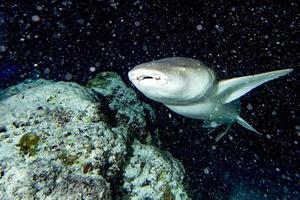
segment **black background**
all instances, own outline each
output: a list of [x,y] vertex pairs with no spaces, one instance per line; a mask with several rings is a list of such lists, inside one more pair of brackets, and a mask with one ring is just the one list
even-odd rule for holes
[[[242,98],[242,117],[256,128],[263,136],[256,135],[235,124],[226,137],[220,142],[215,144],[212,136],[205,135],[206,130],[201,128],[201,121],[184,118],[170,112],[160,104],[150,101],[140,94],[140,98],[154,106],[157,111],[158,125],[161,130],[161,148],[170,151],[174,157],[182,161],[186,169],[193,199],[214,199],[217,194],[219,199],[226,199],[233,189],[233,184],[244,184],[248,187],[258,188],[271,199],[299,199],[300,162],[299,157],[300,118],[299,113],[299,52],[296,47],[299,43],[299,6],[297,2],[287,1],[278,2],[272,1],[209,1],[191,0],[181,1],[177,0],[169,1],[120,1],[116,0],[90,1],[56,1],[2,1],[1,9],[5,13],[6,49],[1,55],[0,69],[4,71],[9,66],[14,66],[14,73],[6,74],[10,81],[0,82],[2,88],[26,78],[36,76],[58,80],[69,80],[84,84],[99,72],[109,70],[118,72],[129,86],[127,71],[139,63],[170,56],[179,56],[192,57],[202,60],[215,70],[221,78],[259,73],[277,69],[290,68],[296,69],[291,75],[278,79],[256,89]],[[31,19],[36,15],[40,17],[39,22]],[[95,73],[90,71],[90,67],[96,67]],[[208,169],[209,173],[205,174],[203,169]]]

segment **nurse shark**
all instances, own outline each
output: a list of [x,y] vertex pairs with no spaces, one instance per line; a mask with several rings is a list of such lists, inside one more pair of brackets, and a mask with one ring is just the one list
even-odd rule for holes
[[225,135],[230,128],[232,124],[236,122],[242,126],[254,132],[260,134],[252,126],[239,116],[240,108],[239,98],[258,86],[262,84],[290,73],[293,69],[287,69],[279,70],[253,75],[239,77],[222,80],[218,80],[214,71],[198,60],[190,58],[178,57],[171,57],[140,64],[128,71],[128,77],[135,87],[147,97],[163,104],[171,110],[180,115],[191,118],[204,120],[203,128],[215,128],[222,125],[223,130],[219,132],[214,141],[219,141]]

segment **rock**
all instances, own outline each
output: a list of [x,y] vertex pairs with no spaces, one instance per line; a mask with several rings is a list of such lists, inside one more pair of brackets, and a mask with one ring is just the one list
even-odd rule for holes
[[44,159],[37,159],[29,163],[30,167],[23,165],[18,165],[18,167],[11,167],[0,181],[10,183],[5,185],[5,192],[1,192],[0,197],[2,199],[46,199],[44,200],[63,199],[111,199],[109,184],[100,176],[87,176],[78,174],[64,173],[62,171],[62,167]]
[[0,101],[4,99],[14,95],[20,92],[24,91],[33,87],[42,86],[40,85],[45,85],[53,83],[53,81],[52,81],[41,79],[36,80],[28,79],[24,81],[21,84],[15,85],[6,89],[7,90],[0,90]]
[[184,178],[184,169],[181,163],[177,160],[173,158],[169,153],[163,152],[156,148],[152,146],[147,145],[143,145],[136,141],[132,146],[133,150],[133,156],[129,160],[129,162],[126,166],[124,172],[124,183],[122,188],[126,195],[122,199],[130,199],[134,200],[143,199],[149,199],[178,200],[189,199],[187,194],[182,183]]
[[[0,134],[0,199],[103,199],[107,200],[130,195],[143,187],[139,184],[132,184],[127,177],[128,173],[136,174],[135,170],[141,171],[141,167],[132,167],[133,163],[143,162],[150,170],[144,171],[143,175],[151,177],[157,172],[163,173],[163,177],[155,180],[151,178],[151,184],[165,185],[160,188],[156,187],[152,190],[162,197],[158,199],[173,199],[183,199],[176,196],[178,191],[185,194],[183,184],[184,171],[179,162],[170,156],[166,156],[159,150],[148,145],[143,145],[138,141],[145,142],[144,134],[151,138],[147,123],[154,123],[151,108],[139,101],[133,91],[127,88],[118,76],[108,73],[112,75],[103,79],[107,84],[100,86],[91,85],[87,88],[71,82],[56,82],[43,80],[31,81],[26,81],[1,92],[0,111],[0,123],[3,130]],[[120,196],[120,190],[131,188],[125,194]],[[160,163],[161,169],[154,165],[155,162]],[[159,188],[165,192],[158,192]]]
[[157,135],[153,135],[156,131],[150,127],[154,127],[155,119],[155,114],[153,109],[149,105],[142,102],[138,100],[136,93],[130,88],[125,85],[120,76],[113,72],[103,72],[99,74],[86,85],[95,92],[102,97],[106,97],[109,105],[109,109],[115,111],[114,117],[117,123],[123,124],[124,123],[128,124],[130,131],[134,133],[136,137],[145,142],[148,138],[148,141],[152,139],[157,140],[157,138],[151,138],[149,128],[152,133],[152,136],[157,137]]
[[[67,188],[75,199],[79,199],[83,194],[86,200],[95,196],[90,191],[93,186],[100,185],[106,186],[97,189],[97,193],[104,194],[102,199],[110,199],[111,188],[108,180],[117,176],[126,157],[127,140],[125,136],[128,132],[116,133],[123,127],[118,127],[113,130],[108,128],[104,121],[105,117],[99,113],[96,97],[89,93],[85,88],[74,83],[38,81],[34,83],[30,82],[31,88],[25,82],[23,87],[18,85],[19,93],[9,95],[0,102],[0,121],[6,128],[5,137],[1,139],[0,150],[1,154],[0,159],[4,174],[0,181],[0,199],[23,199],[40,198],[59,199],[57,195],[59,191],[63,192],[63,188]],[[83,167],[89,161],[93,167],[88,173],[83,173]],[[57,181],[61,179],[63,184],[57,186]],[[73,193],[75,187],[81,192]],[[66,177],[71,180],[66,186]],[[42,181],[39,173],[45,176]],[[9,93],[16,90],[9,88]]]

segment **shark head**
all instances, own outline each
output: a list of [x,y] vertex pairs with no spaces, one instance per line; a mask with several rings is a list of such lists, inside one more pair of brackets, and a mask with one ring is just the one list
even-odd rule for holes
[[192,102],[204,97],[211,88],[215,81],[215,76],[213,72],[200,62],[197,60],[186,58],[176,57],[172,57],[145,63],[138,65],[129,71],[128,76],[133,85],[146,96],[151,99],[166,104],[183,104]]

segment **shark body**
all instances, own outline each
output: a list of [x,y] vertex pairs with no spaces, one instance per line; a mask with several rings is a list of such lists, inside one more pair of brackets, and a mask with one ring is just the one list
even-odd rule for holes
[[217,80],[215,72],[200,61],[195,59],[180,57],[170,57],[138,65],[128,72],[128,76],[133,85],[147,97],[155,101],[162,103],[171,110],[180,115],[191,118],[204,120],[203,128],[215,128],[224,124],[224,130],[219,133],[215,140],[218,141],[226,134],[232,124],[236,122],[246,128],[254,132],[258,133],[255,129],[239,116],[240,109],[239,98],[256,87],[264,83],[285,75],[292,71],[292,69],[285,69],[253,75],[234,78],[223,80]]

